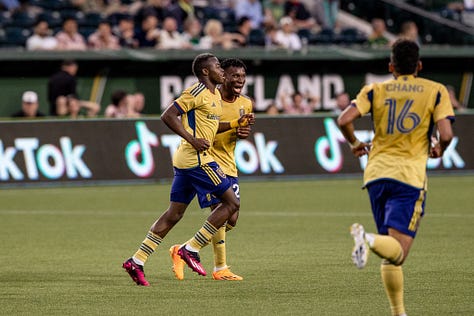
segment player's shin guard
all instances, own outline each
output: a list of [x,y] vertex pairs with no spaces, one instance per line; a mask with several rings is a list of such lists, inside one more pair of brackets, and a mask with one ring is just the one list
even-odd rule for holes
[[383,260],[381,267],[381,275],[386,294],[390,304],[392,316],[397,316],[405,314],[404,301],[403,294],[404,296],[404,280],[402,268],[401,266],[396,266],[392,264],[386,260]]
[[390,236],[374,234],[366,234],[366,239],[368,243],[371,250],[376,254],[382,258],[387,260],[391,263],[395,265],[399,265],[403,260],[404,255],[403,250],[399,242],[394,238]]

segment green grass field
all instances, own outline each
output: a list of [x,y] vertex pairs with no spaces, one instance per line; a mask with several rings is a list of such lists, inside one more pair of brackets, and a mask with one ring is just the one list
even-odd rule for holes
[[[161,246],[148,262],[145,269],[151,288],[135,286],[121,267],[122,261],[133,254],[152,223],[168,205],[169,184],[151,185],[25,189],[0,190],[0,254],[2,261],[0,272],[0,315],[177,315],[181,314],[238,315],[389,315],[389,308],[379,277],[380,259],[371,254],[366,269],[357,270],[350,261],[352,242],[349,233],[349,225],[357,221],[363,223],[370,232],[374,228],[366,192],[360,189],[361,179],[349,180],[326,180],[247,182],[241,184],[242,205],[238,227],[228,234],[228,262],[234,271],[246,278],[241,282],[214,281],[211,277],[200,277],[187,268],[184,281],[176,281],[172,273],[168,250],[170,245],[188,240],[202,224],[209,213],[192,204],[184,218],[168,235]],[[474,315],[474,190],[474,177],[431,177],[425,217],[411,253],[404,266],[406,307],[409,315]],[[212,271],[212,249],[208,247],[201,251],[201,258],[208,272]]]

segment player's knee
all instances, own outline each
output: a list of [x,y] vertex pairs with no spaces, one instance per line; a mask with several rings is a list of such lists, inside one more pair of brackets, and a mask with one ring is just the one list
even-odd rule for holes
[[234,201],[230,201],[229,204],[229,208],[232,214],[233,214],[238,211],[239,211],[240,207],[240,200],[239,202],[236,198]]

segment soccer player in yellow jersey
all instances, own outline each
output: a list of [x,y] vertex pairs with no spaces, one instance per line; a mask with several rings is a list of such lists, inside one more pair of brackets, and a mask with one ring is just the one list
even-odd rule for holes
[[[222,112],[221,121],[232,121],[238,119],[244,114],[253,113],[253,104],[251,99],[241,93],[246,81],[246,65],[239,59],[230,58],[222,61],[221,66],[224,70],[224,83],[219,87],[222,97]],[[217,134],[213,144],[209,151],[221,168],[231,182],[231,186],[237,198],[240,200],[240,193],[238,179],[238,174],[234,154],[236,143],[239,138],[247,138],[251,130],[250,125],[233,129]],[[238,215],[238,211],[227,221],[226,225],[219,228],[217,233],[211,240],[214,252],[214,264],[213,279],[218,280],[225,280],[238,281],[243,279],[242,277],[233,273],[226,264],[226,247],[225,242],[226,232],[236,226]],[[173,270],[177,279],[182,280],[184,277],[183,262],[177,253],[181,245],[175,245],[170,248],[170,254],[173,261]],[[199,196],[201,206],[210,206],[213,211],[220,204],[220,199],[209,194]]]
[[[389,68],[395,79],[364,86],[351,105],[338,118],[338,123],[356,158],[368,153],[368,161],[364,174],[364,183],[369,195],[373,215],[379,234],[365,232],[363,226],[356,223],[351,226],[351,233],[355,243],[352,254],[352,260],[359,269],[366,265],[368,256],[368,248],[383,259],[381,266],[381,277],[390,306],[392,315],[406,315],[403,294],[404,287],[402,265],[407,257],[413,242],[424,211],[427,186],[426,167],[428,157],[439,158],[451,142],[453,135],[451,124],[454,114],[447,90],[442,84],[421,78],[417,76],[422,67],[419,57],[419,48],[415,42],[401,38],[393,44]],[[355,137],[353,121],[368,112],[372,117],[375,133],[372,144],[361,142]],[[439,137],[430,137],[435,127]]]
[[200,262],[199,251],[239,208],[240,204],[231,187],[231,183],[209,152],[211,146],[217,133],[248,124],[252,118],[245,115],[231,122],[219,122],[222,113],[221,96],[216,86],[224,81],[224,73],[217,58],[213,54],[204,53],[197,56],[193,62],[192,69],[199,82],[186,89],[163,113],[161,117],[163,122],[173,131],[183,138],[173,157],[174,177],[171,189],[169,207],[151,227],[145,239],[133,256],[125,261],[122,266],[137,285],[148,286],[149,282],[145,278],[143,266],[149,257],[156,249],[166,235],[182,217],[187,207],[196,194],[213,194],[219,197],[221,202],[210,215],[200,230],[184,245],[179,249],[178,254],[192,270],[201,275],[207,275]]

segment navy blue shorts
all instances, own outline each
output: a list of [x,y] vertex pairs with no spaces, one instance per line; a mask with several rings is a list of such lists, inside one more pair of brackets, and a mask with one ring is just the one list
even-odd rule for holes
[[[182,169],[174,168],[174,178],[171,188],[170,201],[189,204],[196,195],[201,196],[201,195],[212,194],[219,197],[229,188],[231,184],[229,180],[220,168],[216,162],[212,162],[190,169]],[[201,205],[202,208],[207,207]]]
[[[221,199],[215,195],[210,193],[202,194],[198,193],[198,197],[199,203],[202,208],[209,207],[212,205],[216,205],[220,203]],[[237,177],[227,176],[228,180],[230,181],[231,187],[233,190],[235,195],[240,202],[240,191],[239,187],[238,178]]]
[[414,238],[418,228],[420,220],[424,214],[426,194],[425,190],[416,188],[394,180],[384,180],[373,181],[366,186],[368,190],[373,214],[379,234],[387,235],[389,227],[397,230]]

